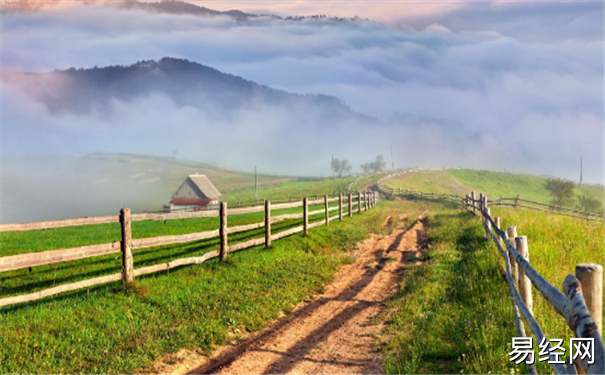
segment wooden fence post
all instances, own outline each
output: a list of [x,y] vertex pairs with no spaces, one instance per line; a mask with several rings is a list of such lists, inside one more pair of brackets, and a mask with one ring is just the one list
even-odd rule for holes
[[517,195],[514,207],[516,208],[518,204],[519,200],[519,194],[517,194]]
[[271,246],[271,205],[269,200],[268,200],[266,201],[265,202],[265,247],[268,248]]
[[134,282],[134,271],[132,251],[131,241],[132,237],[131,227],[130,208],[123,208],[120,212],[121,233],[122,237],[121,244],[122,259],[123,265],[122,275],[123,286],[125,287]]
[[[511,275],[515,283],[519,284],[518,266],[510,252],[508,252],[511,269]],[[515,239],[517,236],[517,226],[510,226],[507,230],[507,234],[509,243],[516,249],[516,243]]]
[[598,332],[602,334],[603,297],[603,268],[601,265],[593,263],[584,263],[576,265],[576,276],[579,280],[582,288],[582,293],[589,311],[598,328]]
[[[476,196],[474,191],[472,191],[471,194],[471,206],[473,206],[475,205],[475,200]],[[472,210],[475,214],[476,211],[474,207],[472,209]]]
[[328,226],[329,224],[329,210],[328,195],[326,195],[324,196],[325,212],[325,225]]
[[227,257],[228,252],[227,231],[227,202],[221,202],[219,211],[220,221],[219,233],[220,237],[220,257],[221,261],[225,261]]
[[304,225],[303,223],[304,230],[304,234],[307,235],[309,234],[308,225],[308,199],[309,198],[305,197],[303,199],[303,209]]
[[358,191],[358,197],[357,195],[358,203],[358,214],[361,214],[361,192]]
[[481,212],[486,208],[484,207],[483,206],[484,201],[483,198],[483,193],[480,192],[479,195],[479,203],[478,205]]
[[[486,229],[485,238],[488,242],[491,238],[491,224],[490,220],[486,218],[485,220],[486,222]],[[488,207],[485,209],[488,216],[491,217],[491,212],[489,207]]]
[[[522,298],[531,313],[533,310],[533,301],[532,296],[531,283],[529,279],[526,275],[523,269],[519,267],[518,271],[519,277],[519,290]],[[526,236],[518,236],[515,238],[516,244],[516,248],[519,253],[529,262],[529,254]]]
[[342,198],[342,194],[339,194],[339,221],[342,221],[343,219],[343,215]]
[[352,217],[352,195],[350,192],[348,195],[348,216],[351,217]]

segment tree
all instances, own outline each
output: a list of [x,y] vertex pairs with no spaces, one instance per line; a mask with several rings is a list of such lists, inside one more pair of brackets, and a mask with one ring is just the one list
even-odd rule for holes
[[338,158],[334,158],[331,164],[332,169],[338,176],[340,179],[343,175],[343,174],[347,173],[351,171],[352,167],[347,159],[339,160]]
[[588,213],[596,213],[603,214],[603,207],[602,203],[588,192],[585,192],[581,195],[577,195],[578,201],[578,209],[579,209]]
[[573,191],[576,184],[572,181],[568,181],[560,179],[554,178],[549,178],[546,182],[544,186],[550,193],[552,197],[552,203],[556,205],[561,206],[566,205],[570,203],[573,197]]
[[372,169],[374,173],[376,173],[382,171],[386,168],[386,163],[383,156],[382,155],[378,155],[375,160],[372,164]]
[[363,171],[364,174],[375,173],[379,172],[384,170],[386,166],[386,162],[384,160],[384,156],[380,155],[376,157],[375,161],[367,163],[361,164],[360,166]]

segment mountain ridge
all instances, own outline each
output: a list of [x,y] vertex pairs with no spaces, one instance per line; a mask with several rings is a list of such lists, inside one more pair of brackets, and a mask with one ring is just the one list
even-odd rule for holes
[[126,102],[158,92],[168,95],[179,106],[192,106],[214,115],[228,115],[239,109],[255,109],[264,105],[284,107],[302,116],[311,109],[324,119],[335,120],[356,119],[366,121],[376,121],[373,118],[353,111],[339,98],[321,94],[298,94],[272,88],[216,69],[202,64],[184,59],[165,57],[159,60],[142,60],[130,65],[117,65],[113,66],[59,70],[43,73],[11,72],[3,72],[2,77],[6,82],[15,84],[39,101],[45,104],[52,113],[58,114],[68,112],[84,115],[97,111],[111,111],[111,98]]

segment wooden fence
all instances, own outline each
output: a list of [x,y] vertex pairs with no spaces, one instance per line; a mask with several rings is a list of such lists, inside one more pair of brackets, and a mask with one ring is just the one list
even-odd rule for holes
[[[576,275],[569,274],[562,283],[563,294],[559,289],[552,285],[529,264],[529,253],[526,236],[517,236],[517,226],[510,226],[506,232],[500,229],[500,217],[492,218],[487,197],[482,194],[477,198],[474,191],[464,197],[450,194],[437,194],[418,191],[399,191],[377,184],[379,192],[393,196],[398,194],[428,198],[443,199],[459,203],[472,212],[481,216],[487,240],[492,240],[504,259],[507,284],[510,292],[517,333],[517,337],[527,337],[520,313],[539,343],[546,337],[533,314],[532,284],[564,319],[577,338],[593,340],[594,350],[594,362],[590,363],[588,358],[576,360],[574,365],[554,363],[557,359],[551,351],[551,347],[548,341],[549,362],[556,374],[605,374],[605,348],[602,337],[603,291],[603,266],[596,264],[576,264]],[[530,374],[536,374],[534,366],[527,363],[527,369]]]
[[[491,201],[491,205],[525,208],[545,212],[552,212],[589,221],[605,221],[605,219],[602,214],[594,213],[575,209],[521,198],[519,194],[513,198],[501,198]],[[463,197],[456,194],[436,194],[432,192],[424,192],[408,189],[401,189],[403,188],[394,189],[378,183],[377,186],[379,191],[383,194],[389,196],[397,195],[414,196],[435,198],[435,197],[451,199],[451,201],[462,202]],[[394,175],[391,175],[384,178],[388,178]]]
[[[119,280],[126,286],[134,281],[135,277],[190,264],[200,264],[207,260],[217,257],[224,261],[229,253],[264,244],[269,247],[272,241],[301,232],[308,234],[310,229],[323,225],[329,225],[330,221],[343,219],[343,205],[347,205],[347,216],[351,217],[356,210],[358,214],[374,207],[378,202],[378,194],[358,192],[356,196],[349,194],[345,197],[341,194],[336,197],[311,200],[306,196],[301,201],[276,204],[266,201],[261,205],[251,207],[228,209],[226,203],[222,202],[218,211],[183,212],[159,214],[151,213],[131,214],[130,209],[125,208],[120,211],[120,215],[19,224],[0,224],[0,231],[16,231],[65,227],[117,222],[121,223],[121,241],[66,249],[39,252],[0,257],[0,272],[8,271],[49,264],[59,263],[120,252],[122,256],[123,272],[58,286],[28,294],[0,299],[0,306],[4,306],[33,301],[61,293]],[[220,248],[197,257],[183,258],[164,263],[135,269],[133,259],[133,250],[151,247],[182,243],[212,238],[220,236]],[[132,221],[151,220],[168,220],[219,216],[220,224],[218,229],[196,233],[137,239],[132,239]],[[262,222],[232,227],[228,227],[227,216],[255,213],[264,211],[265,215]],[[228,244],[228,234],[257,229],[265,226],[265,236],[231,245]],[[303,218],[303,225],[277,233],[271,233],[271,224],[282,220]],[[285,214],[272,217],[271,211],[303,207],[303,213]],[[326,219],[309,225],[309,216],[324,213]],[[309,212],[309,205],[324,205],[322,209]],[[338,202],[338,206],[329,207],[332,202]],[[337,214],[330,217],[330,212],[337,210]]]

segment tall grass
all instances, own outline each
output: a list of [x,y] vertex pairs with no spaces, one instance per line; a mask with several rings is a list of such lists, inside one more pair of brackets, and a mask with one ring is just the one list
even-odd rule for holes
[[[519,209],[492,207],[492,217],[500,216],[502,221],[502,228],[517,226],[518,234],[527,236],[530,263],[548,282],[562,290],[562,282],[568,274],[575,274],[575,266],[580,263],[596,263],[604,265],[605,253],[605,224],[596,222],[592,222],[560,215]],[[534,314],[547,337],[563,339],[568,349],[569,338],[574,337],[572,332],[568,328],[564,318],[559,315],[537,290],[533,289]],[[549,372],[550,368],[541,363],[538,368],[539,372]]]

